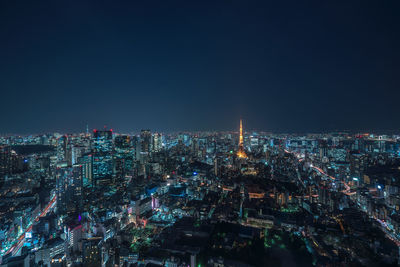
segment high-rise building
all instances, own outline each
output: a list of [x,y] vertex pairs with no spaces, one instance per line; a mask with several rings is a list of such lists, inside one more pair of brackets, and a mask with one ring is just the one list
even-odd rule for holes
[[146,153],[152,152],[151,151],[151,134],[150,130],[141,130],[140,138],[141,140],[141,152]]
[[140,159],[141,144],[138,136],[133,136],[131,137],[132,141],[132,144],[134,152],[133,155],[134,155],[134,159],[135,161],[139,161]]
[[57,203],[57,209],[60,214],[71,213],[81,211],[83,199],[82,194],[83,181],[82,176],[82,165],[75,165],[71,167],[67,166],[67,164],[63,163],[58,166],[56,172],[56,181]]
[[78,158],[77,163],[83,166],[82,167],[83,185],[85,187],[89,186],[93,186],[94,181],[93,178],[93,156],[91,153],[87,153]]
[[101,131],[95,129],[93,132],[93,148],[94,152],[99,152],[103,153],[112,152],[113,150],[113,134],[112,130],[105,130]]
[[93,164],[92,166],[93,170],[93,174],[92,176],[94,185],[98,185],[110,183],[112,181],[113,173],[113,159],[111,154],[105,153],[93,153]]
[[195,136],[192,138],[191,149],[192,157],[197,158],[199,157],[199,141],[197,136]]
[[73,146],[70,139],[66,134],[63,138],[63,143],[64,157],[64,161],[66,161],[68,165],[68,166],[72,166],[72,152]]
[[62,136],[58,138],[57,141],[56,146],[57,144],[57,161],[60,162],[65,160],[66,148],[67,141],[66,138],[68,137],[64,136]]
[[152,147],[152,151],[157,152],[161,151],[162,149],[162,135],[159,133],[154,133],[153,138]]
[[319,148],[320,160],[322,160],[328,156],[328,145],[326,140],[320,140],[319,143]]
[[130,136],[126,135],[119,135],[117,136],[116,136],[114,141],[115,145],[115,148],[117,153],[121,151],[122,150],[130,149],[131,147],[131,140]]
[[219,163],[220,159],[217,157],[215,157],[214,160],[214,174],[215,176],[219,176],[220,172],[219,170],[220,166],[219,166],[220,164]]
[[93,180],[95,185],[111,183],[113,176],[113,167],[114,169],[113,162],[113,137],[112,130],[103,130],[105,131],[94,130],[93,133],[93,176]]
[[150,153],[152,150],[151,145],[152,147],[152,138],[150,130],[142,130],[140,136],[140,142],[139,147],[138,145],[139,150],[137,154],[139,157],[136,158],[143,164],[145,164],[149,162],[149,159]]
[[130,136],[126,135],[120,135],[115,137],[115,168],[116,176],[118,179],[122,178],[132,170],[133,164],[134,153]]

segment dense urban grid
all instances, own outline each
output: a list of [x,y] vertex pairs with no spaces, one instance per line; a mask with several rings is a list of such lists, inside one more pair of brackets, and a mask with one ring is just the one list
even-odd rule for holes
[[396,266],[400,261],[400,219],[398,212],[400,205],[399,185],[400,169],[400,135],[355,134],[344,132],[321,134],[280,134],[245,131],[241,120],[237,130],[232,132],[188,132],[165,134],[142,130],[137,134],[121,134],[107,128],[76,134],[61,134],[57,133],[25,136],[4,136],[0,138],[0,238],[1,266],[252,266]]

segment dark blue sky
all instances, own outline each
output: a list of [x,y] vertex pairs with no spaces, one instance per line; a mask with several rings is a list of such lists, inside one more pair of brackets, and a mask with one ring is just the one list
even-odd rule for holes
[[143,128],[166,131],[181,130],[224,130],[237,128],[239,116],[244,118],[246,128],[279,131],[327,131],[337,129],[364,130],[397,130],[400,123],[400,30],[399,1],[150,1],[23,1],[5,0],[0,2],[0,85],[1,91],[0,120],[0,133],[33,133],[53,131],[75,132],[84,130],[87,122],[91,128],[107,125],[118,131],[134,131]]

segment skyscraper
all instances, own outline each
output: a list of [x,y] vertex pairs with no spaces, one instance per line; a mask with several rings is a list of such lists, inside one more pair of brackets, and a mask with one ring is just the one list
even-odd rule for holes
[[130,172],[133,166],[134,151],[133,150],[131,137],[127,135],[119,135],[115,137],[115,152],[114,161],[115,167],[114,167],[117,180],[118,179],[125,177],[124,176]]
[[89,186],[93,186],[93,157],[91,153],[87,153],[78,158],[78,163],[83,166],[82,167],[83,185],[85,187]]
[[100,131],[95,129],[93,132],[93,146],[94,152],[101,152],[103,153],[108,152],[112,152],[113,148],[112,130],[108,130]]
[[62,214],[79,211],[81,209],[83,200],[82,195],[82,188],[83,184],[82,173],[82,165],[75,165],[69,168],[65,162],[64,164],[57,167],[56,174],[56,181],[57,203],[57,208],[59,213]]
[[237,155],[239,158],[247,158],[247,156],[245,152],[244,146],[243,129],[242,124],[242,120],[240,120],[240,125],[239,138],[239,142],[238,146],[239,146],[238,150]]
[[152,151],[157,152],[161,151],[162,147],[162,135],[159,133],[154,133],[153,138]]
[[112,155],[113,151],[113,143],[112,130],[106,130],[102,131],[94,130],[93,135],[93,178],[95,185],[104,184],[111,182],[113,174],[113,159]]
[[141,158],[139,159],[141,163],[147,163],[149,160],[149,158],[151,150],[151,138],[152,138],[150,130],[141,130],[140,139],[140,152],[139,156]]
[[150,130],[141,130],[140,138],[141,140],[141,152],[148,153],[151,151],[151,134]]

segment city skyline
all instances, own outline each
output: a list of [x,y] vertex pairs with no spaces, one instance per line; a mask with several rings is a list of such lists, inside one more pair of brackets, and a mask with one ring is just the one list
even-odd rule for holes
[[[358,134],[363,135],[393,135],[397,136],[400,132],[396,129],[390,130],[372,130],[364,129],[366,130],[333,129],[318,131],[310,131],[304,130],[300,131],[288,130],[275,130],[251,129],[252,128],[243,130],[243,136],[257,134],[286,134],[291,135],[318,134],[316,135],[325,134],[345,134],[354,135]],[[70,130],[52,130],[50,131],[40,130],[36,132],[0,132],[0,136],[30,136],[54,134],[55,133],[69,135],[86,134],[86,128],[74,131]],[[170,130],[148,129],[156,133],[168,134],[191,133],[234,133],[239,135],[240,129],[231,128],[233,129],[223,129],[225,130],[212,129],[192,130],[194,129]],[[118,135],[139,135],[142,130],[147,127],[134,127],[130,130],[122,130],[105,126],[101,127],[89,128],[89,134],[96,130],[102,131],[103,130],[111,130]]]
[[215,132],[162,134],[143,128],[139,135],[117,134],[114,129],[105,128],[90,130],[87,126],[85,134],[57,134],[18,136],[0,136],[0,263],[4,266],[74,266],[78,267],[117,266],[216,266],[230,266],[245,263],[251,266],[322,266],[328,264],[359,266],[397,266],[400,261],[400,218],[397,213],[400,207],[400,135],[348,134],[245,134],[246,121],[238,120],[236,132]]

